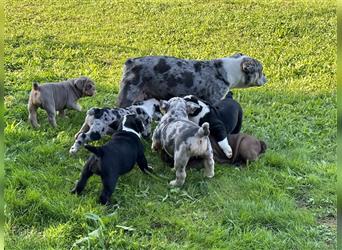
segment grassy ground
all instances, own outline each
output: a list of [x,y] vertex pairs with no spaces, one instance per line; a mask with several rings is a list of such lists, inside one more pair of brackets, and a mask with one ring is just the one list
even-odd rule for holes
[[[336,24],[335,1],[168,1],[164,0],[144,1],[83,1],[79,3],[71,1],[10,1],[5,4],[6,24],[5,55],[5,171],[6,179],[5,202],[5,241],[7,249],[64,249],[73,248],[154,249],[334,249],[336,241],[336,198],[335,194],[336,172],[335,154],[336,146]],[[95,177],[89,182],[84,194],[78,197],[69,193],[87,156],[84,149],[75,157],[68,156],[68,150],[73,142],[73,137],[83,121],[86,112],[69,111],[67,119],[58,119],[58,129],[52,129],[48,124],[46,114],[40,110],[39,119],[42,126],[38,131],[28,126],[26,105],[32,82],[56,81],[85,74],[97,82],[97,97],[81,99],[80,103],[85,109],[95,106],[113,106],[116,100],[123,63],[127,58],[148,55],[169,55],[186,58],[204,59],[225,57],[236,52],[242,52],[262,60],[269,82],[265,87],[233,91],[244,109],[245,115],[243,131],[264,139],[270,148],[265,155],[246,170],[216,164],[216,177],[207,181],[198,170],[189,170],[187,182],[182,189],[170,189],[165,181],[159,181],[142,175],[138,169],[121,178],[113,198],[119,205],[107,208],[96,203],[101,187],[99,178]],[[175,175],[150,150],[150,141],[145,141],[147,157],[158,173],[171,180]]]

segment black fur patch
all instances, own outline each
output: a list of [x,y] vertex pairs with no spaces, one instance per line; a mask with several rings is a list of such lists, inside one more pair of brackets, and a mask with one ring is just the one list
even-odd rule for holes
[[172,75],[170,75],[166,80],[166,82],[168,86],[168,87],[172,88],[176,86],[177,86],[177,79]]
[[134,73],[134,77],[131,82],[133,85],[137,85],[139,82],[140,74],[140,70],[141,72],[142,67],[141,65],[137,65],[132,68],[132,72]]
[[182,75],[183,81],[186,87],[189,88],[193,86],[193,73],[188,71],[185,71]]
[[194,65],[195,72],[200,72],[201,70],[201,63],[200,62],[196,62]]
[[93,132],[91,133],[90,134],[90,139],[93,141],[101,139],[101,136],[99,132]]
[[104,110],[105,109],[94,108],[94,118],[97,119],[101,118],[103,114]]
[[158,63],[158,64],[154,66],[154,70],[156,73],[160,73],[160,74],[164,73],[170,69],[171,67],[167,64],[165,59],[161,58]]

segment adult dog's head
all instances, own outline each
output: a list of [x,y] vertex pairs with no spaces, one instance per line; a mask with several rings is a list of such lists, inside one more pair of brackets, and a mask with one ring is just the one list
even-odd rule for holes
[[[267,81],[266,77],[263,72],[263,67],[260,61],[257,60],[241,53],[237,53],[229,57],[222,59],[222,65],[217,65],[218,70],[222,69],[221,70],[225,72],[219,72],[222,74],[226,73],[226,76],[231,88],[244,88],[264,85]],[[219,62],[215,64],[220,64]]]

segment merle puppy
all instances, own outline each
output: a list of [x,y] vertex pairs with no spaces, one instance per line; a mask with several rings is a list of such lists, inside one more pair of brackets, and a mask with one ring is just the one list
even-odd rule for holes
[[125,63],[122,80],[120,86],[120,92],[118,98],[118,106],[123,107],[130,106],[134,101],[152,98],[167,100],[176,96],[181,97],[192,94],[212,104],[218,102],[231,88],[244,88],[264,85],[267,81],[263,71],[263,66],[259,61],[248,56],[239,53],[228,57],[219,59],[207,60],[189,60],[166,56],[150,56],[128,59]]
[[137,118],[141,119],[145,127],[143,134],[144,138],[150,136],[151,130],[151,124],[152,120],[159,120],[162,115],[159,108],[159,101],[155,99],[151,99],[143,101],[134,103],[133,105],[127,108],[92,108],[88,110],[87,115],[83,124],[80,130],[75,136],[75,141],[73,145],[68,152],[71,154],[75,154],[79,150],[81,146],[90,141],[100,140],[104,136],[113,134],[114,131],[116,131],[120,120],[124,115],[135,114]]
[[174,97],[167,101],[161,101],[160,109],[165,111],[165,114],[154,131],[152,138],[152,150],[161,151],[165,151],[168,155],[174,159],[174,168],[176,171],[176,179],[170,182],[170,186],[181,186],[184,184],[186,176],[186,165],[191,157],[200,157],[205,166],[204,173],[205,177],[212,178],[214,175],[214,166],[213,153],[209,138],[209,123],[203,123],[201,127],[188,119],[188,112],[190,112],[192,108],[192,104],[187,102],[182,98],[178,97]]
[[105,205],[109,200],[115,188],[119,176],[123,175],[131,171],[135,164],[137,163],[140,169],[145,173],[148,171],[152,173],[152,168],[148,166],[144,153],[144,147],[140,140],[140,135],[145,129],[143,124],[140,119],[136,119],[134,115],[127,115],[123,117],[119,127],[119,131],[113,135],[111,141],[100,147],[96,147],[88,145],[84,146],[98,158],[90,158],[85,165],[80,178],[76,185],[71,192],[77,194],[81,193],[85,186],[87,181],[94,173],[100,175],[103,183],[103,189],[100,198],[100,202]]
[[233,154],[232,149],[229,144],[228,137],[229,134],[234,134],[239,133],[241,128],[243,116],[243,112],[241,107],[239,103],[233,99],[232,92],[229,92],[224,99],[221,100],[214,105],[210,105],[210,104],[192,95],[185,96],[184,99],[187,103],[192,103],[193,107],[193,111],[189,113],[189,119],[199,125],[201,125],[207,121],[210,125],[211,135],[216,141],[226,156],[226,157],[231,158]]

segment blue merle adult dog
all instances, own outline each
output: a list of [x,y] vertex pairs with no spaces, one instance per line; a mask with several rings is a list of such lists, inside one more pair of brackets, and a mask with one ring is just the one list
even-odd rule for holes
[[103,183],[103,189],[100,198],[100,202],[104,204],[108,203],[111,196],[115,188],[119,176],[123,175],[131,171],[136,163],[143,172],[152,172],[152,168],[148,166],[144,153],[144,148],[139,136],[145,129],[141,120],[136,118],[135,115],[127,115],[120,119],[120,124],[118,128],[119,131],[114,134],[109,142],[100,147],[96,147],[85,144],[85,148],[92,152],[95,156],[90,157],[85,165],[81,174],[81,177],[71,192],[79,194],[83,191],[88,180],[94,173],[100,175]]
[[159,106],[160,102],[155,99],[150,99],[145,101],[135,102],[132,106],[125,108],[93,108],[87,111],[87,115],[83,124],[80,130],[75,136],[75,141],[73,145],[68,152],[71,154],[75,154],[79,150],[81,146],[90,141],[100,140],[103,136],[112,134],[115,130],[116,131],[119,124],[120,119],[125,115],[132,114],[136,115],[137,118],[142,120],[144,125],[146,128],[143,133],[143,137],[149,137],[151,133],[151,125],[152,119],[156,120],[160,119],[162,115],[160,111]]
[[170,182],[170,186],[180,186],[184,184],[186,176],[186,167],[188,162],[191,157],[199,157],[203,159],[205,176],[210,178],[214,176],[214,166],[213,153],[209,138],[209,124],[205,123],[199,126],[188,119],[188,112],[191,112],[192,107],[190,102],[188,105],[183,98],[175,97],[167,101],[161,101],[160,109],[166,112],[165,114],[154,131],[152,138],[152,150],[165,151],[168,155],[174,159],[174,168],[176,171],[176,179]]
[[248,56],[239,53],[232,56],[224,58],[211,60],[189,60],[165,56],[149,56],[129,59],[125,62],[118,100],[118,106],[123,107],[130,106],[134,101],[155,98],[159,100],[167,100],[176,96],[180,97],[192,94],[212,104],[220,100],[231,88],[244,88],[264,85],[267,81],[263,71],[263,66],[259,61]]

